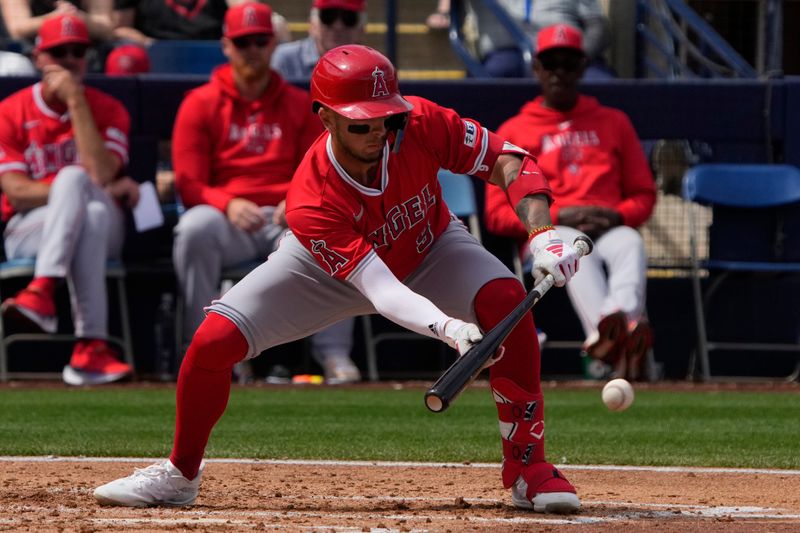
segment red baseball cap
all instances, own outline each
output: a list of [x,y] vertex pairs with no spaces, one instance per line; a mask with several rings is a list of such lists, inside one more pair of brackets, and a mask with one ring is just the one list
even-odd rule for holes
[[142,73],[146,73],[150,71],[150,61],[147,52],[143,47],[133,44],[126,44],[113,49],[106,59],[105,68],[105,74],[113,76],[118,76],[133,75]]
[[536,41],[537,49],[537,56],[545,51],[556,48],[563,48],[574,49],[584,54],[582,43],[582,32],[578,29],[572,26],[564,24],[556,24],[544,28],[538,32]]
[[68,14],[62,14],[45,20],[42,24],[39,30],[36,41],[36,48],[40,50],[46,50],[60,45],[73,43],[78,44],[90,45],[91,41],[89,37],[88,29],[84,21],[80,18],[76,16]]
[[256,34],[273,34],[272,15],[272,10],[269,5],[257,2],[245,2],[228,9],[225,15],[223,28],[224,36],[231,39],[244,36]]
[[313,0],[312,7],[319,9],[342,9],[357,12],[362,12],[366,10],[366,0]]

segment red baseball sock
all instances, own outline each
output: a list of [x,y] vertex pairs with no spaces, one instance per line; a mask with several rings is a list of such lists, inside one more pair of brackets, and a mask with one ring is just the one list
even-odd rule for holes
[[[504,342],[505,352],[501,360],[490,367],[490,380],[501,377],[510,379],[523,389],[533,394],[540,394],[540,354],[532,314],[528,313],[518,324]],[[482,287],[476,296],[475,309],[481,327],[486,332],[499,322],[525,297],[526,293],[520,282],[512,278],[502,278],[493,280]]]
[[52,277],[34,277],[27,287],[36,290],[52,299],[58,282],[60,278]]
[[194,479],[198,472],[211,431],[225,410],[229,396],[233,366],[245,357],[248,347],[247,342],[237,327],[228,319],[216,313],[210,313],[196,332],[179,371],[176,396],[176,428],[173,449],[170,460],[187,479]]

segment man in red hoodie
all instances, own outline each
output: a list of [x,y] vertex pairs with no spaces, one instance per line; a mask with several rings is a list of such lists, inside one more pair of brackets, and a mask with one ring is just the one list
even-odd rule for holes
[[[181,105],[174,126],[172,152],[177,191],[187,210],[181,217],[175,231],[173,258],[186,309],[182,340],[186,346],[204,317],[203,308],[218,296],[221,272],[224,267],[263,258],[273,251],[286,230],[285,198],[292,175],[310,145],[323,130],[321,122],[313,113],[308,93],[285,82],[269,65],[277,43],[273,33],[271,7],[262,3],[246,2],[227,10],[221,43],[229,62],[212,72],[211,81],[189,93]],[[329,383],[359,381],[360,373],[349,357],[352,340],[352,318],[319,333],[312,338],[312,351],[323,366]]]
[[[655,184],[637,135],[627,116],[622,111],[602,106],[593,98],[579,94],[578,85],[586,66],[581,32],[571,26],[560,24],[543,29],[538,35],[534,71],[543,93],[497,129],[498,134],[535,155],[551,186],[554,199],[551,209],[551,217],[565,241],[570,242],[581,232],[595,240],[594,253],[582,259],[580,272],[566,288],[586,334],[584,353],[612,364],[618,377],[638,379],[643,356],[652,345],[653,332],[645,317],[646,259],[642,238],[635,228],[646,222],[652,212],[656,199]],[[488,229],[497,234],[526,240],[526,233],[502,189],[488,185],[486,193],[485,219]]]

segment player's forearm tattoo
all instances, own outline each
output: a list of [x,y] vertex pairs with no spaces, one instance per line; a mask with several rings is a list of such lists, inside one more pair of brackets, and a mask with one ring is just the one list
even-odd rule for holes
[[512,184],[517,178],[520,170],[520,165],[504,165],[503,170],[504,175],[506,188]]
[[522,222],[526,229],[529,230],[549,224],[550,220],[548,210],[537,210],[535,206],[542,202],[530,196],[523,198],[515,207],[516,214]]

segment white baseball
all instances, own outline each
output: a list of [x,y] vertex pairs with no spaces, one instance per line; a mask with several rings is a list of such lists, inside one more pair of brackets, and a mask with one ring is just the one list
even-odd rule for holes
[[628,408],[634,402],[634,390],[630,383],[624,379],[618,378],[610,381],[603,387],[602,394],[602,399],[607,408],[612,411],[622,411]]

